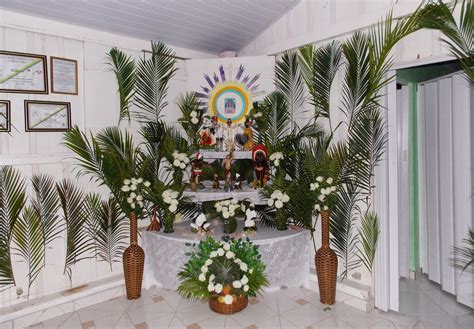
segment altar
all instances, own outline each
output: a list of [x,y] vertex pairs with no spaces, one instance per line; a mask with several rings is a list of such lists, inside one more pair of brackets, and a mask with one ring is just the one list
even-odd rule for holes
[[[255,244],[258,245],[263,261],[266,265],[266,275],[270,285],[264,290],[276,290],[282,287],[298,287],[306,284],[309,278],[310,250],[310,233],[306,230],[292,226],[286,231],[281,231],[271,228],[260,226],[257,232],[247,237]],[[176,289],[180,283],[177,275],[189,258],[186,254],[192,249],[192,244],[197,243],[206,236],[192,233],[188,223],[175,224],[175,233],[167,234],[160,232],[150,232],[146,231],[142,233],[141,244],[145,252],[144,288],[148,289],[154,286],[167,289]],[[221,238],[222,234],[220,223],[216,219],[211,225],[211,231],[215,239]],[[237,232],[232,235],[236,238],[245,238],[246,234],[242,231],[243,221],[239,219]]]

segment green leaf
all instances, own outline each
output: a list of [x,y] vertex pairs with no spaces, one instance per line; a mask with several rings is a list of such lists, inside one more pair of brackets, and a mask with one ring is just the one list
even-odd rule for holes
[[358,250],[358,256],[359,258],[370,273],[372,273],[374,259],[375,259],[376,250],[380,231],[377,214],[373,211],[368,211],[362,216],[361,221],[361,225],[358,230],[361,243],[363,247],[357,246]]

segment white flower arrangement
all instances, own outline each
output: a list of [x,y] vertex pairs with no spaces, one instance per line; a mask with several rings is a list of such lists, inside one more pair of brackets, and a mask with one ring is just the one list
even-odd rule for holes
[[126,199],[131,208],[134,209],[138,205],[141,209],[144,205],[143,200],[144,200],[143,196],[140,192],[144,186],[146,187],[150,187],[151,183],[142,179],[144,178],[132,178],[130,179],[124,179],[123,184],[121,191],[126,193],[129,192],[128,196]]
[[184,170],[189,163],[190,161],[186,153],[180,153],[176,150],[175,149],[172,155],[173,157],[173,166],[181,169]]
[[198,114],[197,112],[193,110],[190,114],[191,118],[191,123],[196,124],[198,124],[199,123]]
[[283,153],[279,152],[274,152],[276,153],[272,153],[269,158],[270,161],[274,163],[272,164],[276,167],[278,167],[280,165],[280,161],[284,159],[284,157]]
[[275,208],[280,209],[284,206],[285,203],[289,202],[290,198],[287,194],[279,190],[275,190],[271,195],[270,198],[267,203],[269,207],[275,206]]
[[177,207],[179,202],[178,200],[179,194],[178,192],[171,189],[167,189],[162,193],[163,201],[167,204],[169,204],[168,210],[172,213],[174,213],[177,211]]
[[230,199],[232,200],[225,200],[219,201],[214,204],[214,206],[216,210],[222,217],[226,219],[231,218],[235,216],[237,211],[245,211],[245,206],[243,203],[239,205],[239,201],[235,199]]
[[332,195],[333,193],[337,191],[337,186],[332,185],[334,181],[332,177],[325,178],[321,176],[316,177],[316,182],[310,184],[310,190],[315,192],[319,195],[317,196],[318,201],[314,207],[314,210],[319,212],[324,210],[325,211],[329,210],[329,206],[327,205],[328,197]]

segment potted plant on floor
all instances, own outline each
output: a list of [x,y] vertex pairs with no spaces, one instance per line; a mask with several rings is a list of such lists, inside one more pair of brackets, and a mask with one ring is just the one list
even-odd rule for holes
[[258,247],[248,240],[227,239],[223,241],[217,241],[209,237],[193,248],[188,261],[178,276],[181,282],[177,290],[180,295],[188,299],[208,299],[211,310],[220,314],[232,314],[243,310],[248,304],[248,296],[253,297],[258,294],[263,286],[268,286],[268,282],[264,274],[265,266],[261,259]]

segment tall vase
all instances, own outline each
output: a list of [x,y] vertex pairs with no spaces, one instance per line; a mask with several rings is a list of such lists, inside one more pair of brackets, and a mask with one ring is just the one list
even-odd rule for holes
[[123,258],[124,274],[126,287],[127,299],[136,299],[140,298],[141,294],[144,266],[144,259],[145,257],[143,249],[137,243],[138,234],[136,213],[132,212],[129,214],[130,224],[130,246],[124,251]]
[[285,213],[281,210],[277,210],[276,213],[276,218],[275,222],[277,230],[281,230],[281,231],[289,229],[288,228],[287,219]]
[[337,278],[337,267],[338,265],[337,256],[333,250],[329,247],[329,227],[330,223],[329,221],[330,215],[329,211],[322,211],[321,214],[322,238],[322,244],[321,248],[317,250],[315,257],[315,262],[318,280],[320,299],[321,303],[331,305],[335,303],[336,286]]
[[164,226],[164,233],[173,233],[174,231],[174,226],[175,214],[174,214],[170,212],[166,211],[163,222]]

